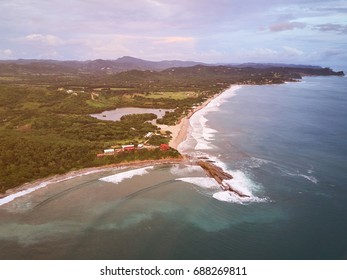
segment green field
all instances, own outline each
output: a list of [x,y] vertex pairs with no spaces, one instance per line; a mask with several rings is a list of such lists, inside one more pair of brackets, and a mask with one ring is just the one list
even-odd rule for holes
[[153,92],[142,94],[137,94],[135,95],[141,96],[145,98],[152,99],[158,99],[163,98],[168,99],[181,100],[194,97],[197,97],[199,94],[195,92],[190,92],[192,91],[186,92],[178,91],[176,92]]
[[105,88],[101,87],[99,88],[95,88],[92,90],[99,91],[103,91],[107,90],[116,91],[131,90],[134,90],[131,88],[115,88],[117,87]]

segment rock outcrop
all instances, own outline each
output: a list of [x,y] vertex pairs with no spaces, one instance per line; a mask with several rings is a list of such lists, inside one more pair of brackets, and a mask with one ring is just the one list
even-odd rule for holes
[[234,188],[227,182],[225,182],[225,180],[229,180],[233,178],[232,175],[229,174],[222,169],[222,168],[215,165],[213,163],[200,160],[200,161],[197,162],[198,165],[204,169],[208,176],[216,180],[223,190],[232,192],[238,196],[242,198],[247,197],[251,197],[239,191]]

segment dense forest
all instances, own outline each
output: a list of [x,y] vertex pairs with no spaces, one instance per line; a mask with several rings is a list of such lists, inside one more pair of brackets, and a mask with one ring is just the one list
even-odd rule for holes
[[[173,109],[162,118],[157,120],[158,124],[173,125],[194,106],[200,104],[211,96],[224,90],[232,84],[261,84],[282,83],[286,81],[297,81],[304,75],[342,75],[327,68],[296,68],[274,67],[262,68],[195,65],[191,67],[166,69],[161,71],[145,70],[132,70],[120,73],[93,71],[72,68],[65,65],[49,65],[45,67],[37,63],[21,65],[10,62],[0,64],[0,192],[4,192],[8,189],[36,179],[77,169],[125,161],[148,159],[155,159],[180,156],[176,150],[163,151],[159,149],[149,150],[145,149],[122,153],[112,156],[97,158],[96,154],[109,147],[131,143],[135,144],[145,142],[144,136],[149,132],[158,132],[159,128],[150,121],[157,117],[153,114],[130,115],[122,117],[119,121],[98,120],[90,116],[91,114],[122,107],[140,107]],[[147,142],[156,146],[169,141],[168,134],[155,135]]]

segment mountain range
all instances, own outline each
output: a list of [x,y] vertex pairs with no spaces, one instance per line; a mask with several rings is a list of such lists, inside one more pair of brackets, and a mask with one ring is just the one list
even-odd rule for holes
[[322,67],[318,66],[306,65],[284,64],[258,63],[228,64],[229,63],[213,64],[208,64],[200,62],[190,61],[171,60],[155,61],[150,61],[128,56],[124,56],[115,60],[105,60],[101,59],[82,61],[70,61],[48,60],[27,59],[9,60],[0,60],[0,74],[13,73],[55,73],[59,72],[64,73],[85,73],[83,72],[117,73],[132,70],[144,70],[159,71],[171,68],[186,67],[190,67],[198,65],[211,66],[215,66],[220,65],[241,68],[256,68],[260,69],[277,67],[296,68],[306,68],[321,69]]

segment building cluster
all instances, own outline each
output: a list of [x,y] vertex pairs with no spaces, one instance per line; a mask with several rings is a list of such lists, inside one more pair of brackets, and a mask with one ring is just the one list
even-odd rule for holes
[[[161,144],[158,146],[148,145],[140,144],[136,145],[132,144],[127,144],[129,145],[121,145],[121,147],[119,148],[108,148],[103,150],[103,153],[97,154],[97,157],[102,157],[106,156],[115,155],[122,152],[132,151],[139,150],[145,148],[149,150],[153,150],[157,148],[158,148],[162,151],[166,151],[170,149],[170,146],[167,144]],[[154,135],[152,132],[149,132],[143,137],[147,139],[145,142],[145,144],[146,144],[149,138]]]

